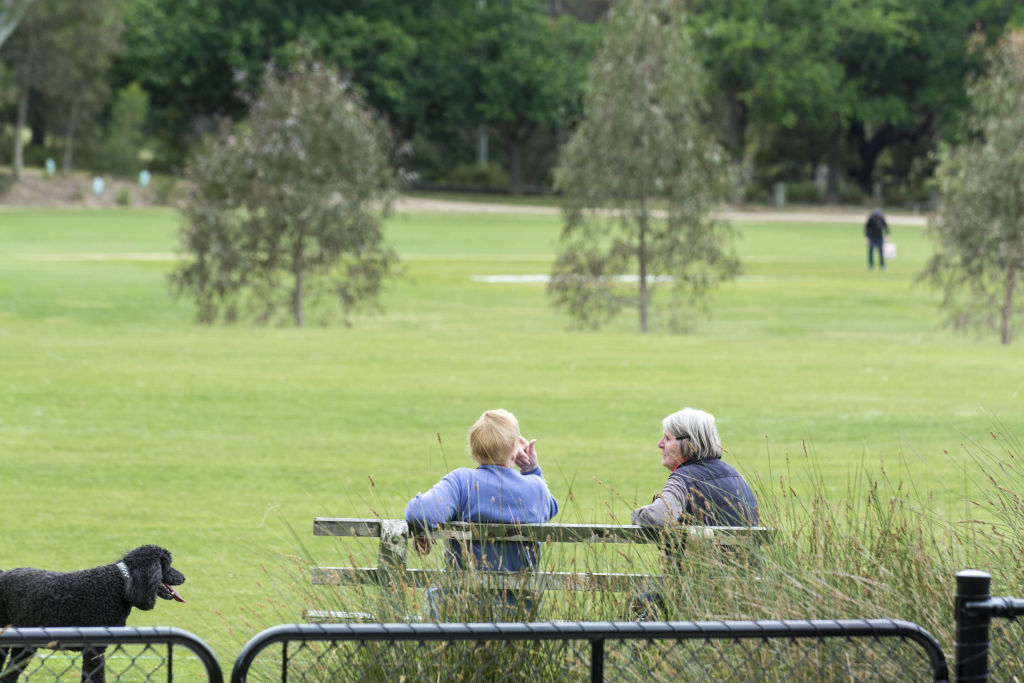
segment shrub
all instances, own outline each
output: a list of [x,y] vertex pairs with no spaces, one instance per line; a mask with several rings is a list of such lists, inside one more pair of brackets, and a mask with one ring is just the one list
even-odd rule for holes
[[842,204],[855,204],[860,205],[865,203],[867,199],[867,194],[861,189],[859,185],[854,182],[841,182],[838,187],[837,192],[837,200]]
[[132,177],[138,172],[140,163],[139,156],[144,144],[143,127],[148,116],[149,106],[149,95],[135,82],[118,91],[105,136],[93,162],[100,169],[119,176]]
[[823,199],[823,193],[819,185],[812,180],[800,180],[786,183],[786,194],[788,202],[803,203],[820,203]]
[[508,189],[509,177],[504,169],[496,164],[492,163],[482,165],[474,163],[463,163],[457,165],[446,178],[444,184],[455,187],[488,190]]
[[409,145],[410,149],[410,162],[414,173],[425,180],[433,181],[442,176],[446,165],[445,152],[441,145],[417,132],[412,138]]
[[150,185],[151,195],[154,202],[159,205],[166,206],[173,204],[182,194],[180,189],[178,180],[172,176],[158,175],[153,178]]

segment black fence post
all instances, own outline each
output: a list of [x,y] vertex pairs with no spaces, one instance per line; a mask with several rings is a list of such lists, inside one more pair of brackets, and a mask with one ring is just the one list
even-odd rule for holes
[[604,679],[604,638],[593,638],[591,641],[591,683],[602,683]]
[[970,603],[987,602],[990,598],[991,575],[986,572],[978,570],[964,570],[957,573],[957,593],[955,603],[956,633],[956,677],[958,682],[988,681],[988,669],[989,629],[992,615],[986,610],[970,610],[965,607]]

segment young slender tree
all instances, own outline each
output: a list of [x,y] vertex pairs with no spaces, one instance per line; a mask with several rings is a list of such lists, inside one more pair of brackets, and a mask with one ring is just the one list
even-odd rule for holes
[[185,172],[195,189],[185,208],[181,240],[187,259],[171,276],[175,292],[196,299],[200,322],[246,318],[259,322],[273,322],[283,310],[289,312],[296,326],[305,325],[307,305],[316,305],[323,322],[341,312],[344,317],[356,307],[375,303],[383,282],[397,261],[394,252],[384,242],[380,219],[390,208],[397,182],[385,129],[334,70],[307,59],[284,74],[268,68],[261,97],[251,106],[249,119],[239,126],[225,125],[191,160]]
[[[728,192],[725,155],[707,127],[702,71],[684,27],[685,17],[680,0],[643,0],[619,4],[610,16],[605,41],[592,65],[590,87],[584,102],[584,118],[563,151],[556,173],[556,188],[564,194],[564,224],[548,290],[556,306],[566,310],[578,326],[597,328],[630,304],[638,307],[640,332],[649,330],[651,306],[658,300],[670,326],[678,330],[692,325],[693,311],[706,308],[706,290],[737,273],[740,265],[732,247],[732,226],[711,216]],[[665,289],[664,299],[654,299],[655,288]],[[635,274],[637,285],[623,284],[625,278]]]
[[1024,282],[1024,97],[1024,30],[1008,33],[991,51],[989,71],[968,90],[973,109],[964,120],[960,145],[947,149],[938,167],[939,203],[927,230],[936,250],[919,277],[943,292],[942,307],[948,311],[950,324],[959,329],[970,327],[998,329],[1003,345],[1012,341],[1014,319],[1024,311],[1018,291]]

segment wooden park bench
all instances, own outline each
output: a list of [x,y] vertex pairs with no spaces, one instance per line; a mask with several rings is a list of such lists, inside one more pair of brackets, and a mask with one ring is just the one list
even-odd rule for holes
[[[434,529],[410,529],[405,520],[391,519],[316,517],[314,521],[314,536],[378,538],[377,566],[313,567],[312,583],[316,585],[375,585],[385,589],[398,590],[408,587],[427,587],[438,584],[440,572],[452,570],[408,567],[409,539],[428,536],[435,543],[449,540],[476,541],[540,542],[546,544],[563,543],[610,544],[665,544],[665,529],[633,525],[573,524],[550,523],[538,524],[474,524],[463,522],[451,522]],[[481,587],[487,589],[528,589],[532,591],[570,590],[597,590],[622,592],[658,589],[664,578],[659,574],[576,572],[555,571],[509,572],[472,570]],[[757,547],[771,540],[775,530],[764,527],[736,527],[691,526],[673,528],[676,545],[699,540],[749,558],[756,558]],[[364,619],[373,615],[325,610],[307,610],[303,617],[308,621],[327,621]]]

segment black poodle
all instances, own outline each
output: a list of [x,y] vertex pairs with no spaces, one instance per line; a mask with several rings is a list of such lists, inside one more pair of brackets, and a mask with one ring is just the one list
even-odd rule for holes
[[[124,555],[119,562],[85,570],[62,573],[30,568],[19,568],[0,572],[0,627],[123,627],[132,608],[152,610],[158,598],[185,602],[174,587],[185,582],[184,574],[171,567],[171,552],[154,545],[144,545]],[[105,648],[85,649],[83,654],[82,681],[101,683],[105,681],[103,655]],[[31,656],[31,650],[11,648],[11,660],[8,671],[3,668],[7,651],[0,649],[0,683],[14,683]]]

